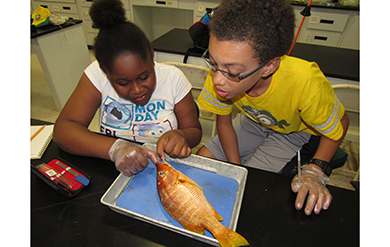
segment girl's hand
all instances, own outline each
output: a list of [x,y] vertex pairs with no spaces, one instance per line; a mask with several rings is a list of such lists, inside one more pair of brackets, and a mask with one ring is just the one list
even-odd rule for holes
[[162,135],[159,139],[157,143],[157,154],[164,160],[165,160],[165,156],[164,152],[168,154],[170,156],[174,158],[184,158],[190,156],[191,153],[191,149],[188,144],[185,138],[181,135],[180,134],[180,130],[170,130]]
[[155,163],[158,161],[158,155],[153,151],[143,147],[138,144],[127,141],[119,139],[110,147],[109,154],[111,161],[115,162],[116,169],[121,172],[125,175],[130,176],[134,175],[141,171],[149,164],[148,157]]

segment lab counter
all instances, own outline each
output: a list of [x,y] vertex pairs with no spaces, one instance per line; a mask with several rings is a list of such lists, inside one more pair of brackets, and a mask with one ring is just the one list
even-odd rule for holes
[[84,70],[91,62],[91,61],[81,20],[72,19],[61,25],[53,25],[49,24],[38,28],[31,26],[31,52],[36,54],[38,58],[45,76],[45,79],[49,87],[55,104],[58,111],[61,111],[70,96],[76,87],[81,76]]
[[66,28],[80,24],[84,21],[76,19],[75,19],[71,19],[69,20],[63,24],[59,25],[54,25],[50,24],[39,27],[34,27],[36,26],[31,25],[31,35],[30,33],[31,39],[32,39],[51,33],[55,32],[59,30],[62,30]]
[[[290,55],[296,57],[309,61],[313,61],[317,63],[325,75],[326,76],[335,78],[355,81],[359,82],[359,50],[348,49],[306,44],[300,43],[296,43]],[[159,52],[169,54],[182,55],[182,62],[188,49],[193,47],[193,42],[189,35],[188,30],[175,28],[150,43],[155,52]],[[189,57],[200,58],[202,54],[194,52],[188,52]]]

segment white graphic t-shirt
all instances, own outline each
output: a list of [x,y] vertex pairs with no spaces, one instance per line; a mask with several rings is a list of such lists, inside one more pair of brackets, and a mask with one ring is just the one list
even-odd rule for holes
[[155,90],[148,104],[141,106],[120,97],[110,83],[105,74],[100,68],[98,62],[95,61],[85,69],[85,73],[93,84],[102,95],[102,102],[99,109],[100,132],[106,135],[146,143],[156,143],[159,137],[165,132],[173,129],[177,129],[178,125],[176,117],[174,113],[174,106],[184,98],[191,91],[191,84],[181,71],[176,67],[155,62],[156,84]]

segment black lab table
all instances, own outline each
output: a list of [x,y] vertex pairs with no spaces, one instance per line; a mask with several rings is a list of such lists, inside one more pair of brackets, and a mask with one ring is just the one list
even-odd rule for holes
[[[82,170],[91,176],[91,182],[79,195],[70,199],[56,192],[48,186],[35,175],[31,173],[31,246],[81,246],[85,247],[110,246],[118,247],[123,246],[146,247],[163,246],[200,247],[209,245],[165,229],[116,213],[106,206],[100,203],[100,199],[119,174],[114,165],[111,161],[94,158],[71,155],[61,149],[52,141],[41,160],[30,160],[34,166],[57,157],[64,159]],[[291,177],[281,175],[250,168],[248,168],[248,174],[245,191],[236,231],[243,235],[253,247],[268,246],[297,246],[302,247],[359,246],[359,192],[328,186],[333,196],[333,201],[329,209],[317,215],[306,216],[303,211],[297,211],[294,206],[295,195],[290,188]],[[32,120],[32,124],[41,124],[43,122]]]

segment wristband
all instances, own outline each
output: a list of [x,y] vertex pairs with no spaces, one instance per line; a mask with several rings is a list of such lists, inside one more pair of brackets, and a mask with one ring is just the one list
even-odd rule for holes
[[327,175],[329,177],[331,173],[332,169],[329,163],[329,162],[324,161],[322,160],[316,159],[312,159],[308,162],[314,164],[318,166],[322,169],[323,173]]

